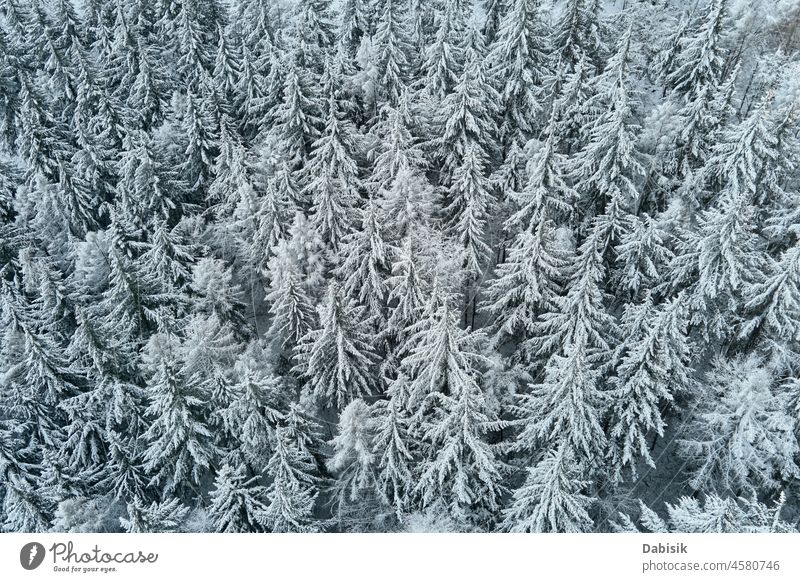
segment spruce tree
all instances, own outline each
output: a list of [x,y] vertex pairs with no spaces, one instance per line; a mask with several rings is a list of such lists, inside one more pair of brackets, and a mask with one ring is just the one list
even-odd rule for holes
[[[422,507],[434,511],[444,511],[463,527],[487,528],[494,520],[499,508],[499,500],[502,493],[502,465],[488,441],[487,434],[495,420],[488,408],[484,394],[479,384],[477,371],[470,368],[469,360],[459,351],[452,351],[447,371],[447,386],[440,385],[440,391],[430,393],[431,414],[421,425],[421,444],[423,459],[415,492],[420,497]],[[451,338],[439,335],[445,330],[433,328],[430,333],[438,339],[437,358],[442,356],[442,344]],[[449,318],[451,314],[442,314],[442,318]]]
[[225,464],[216,476],[213,489],[210,494],[211,498],[211,504],[208,511],[208,517],[211,531],[219,533],[250,533],[264,531],[264,525],[266,521],[264,500],[265,496],[265,487],[255,484],[256,478],[247,478],[240,469],[236,470]]
[[628,28],[619,41],[617,52],[609,59],[605,72],[594,80],[597,87],[591,107],[596,107],[603,111],[596,119],[581,129],[587,133],[587,144],[575,157],[573,181],[579,185],[585,205],[592,211],[605,216],[607,241],[617,243],[630,226],[630,215],[638,205],[639,193],[634,181],[644,172],[637,157],[636,144],[637,127],[632,123],[635,103],[628,90],[632,28]]
[[785,399],[787,395],[776,389],[769,369],[762,366],[757,357],[751,356],[730,361],[717,361],[707,376],[707,381],[698,410],[691,423],[687,437],[680,440],[681,451],[691,466],[691,486],[696,489],[706,487],[740,496],[749,495],[756,491],[781,489],[785,481],[796,478],[800,470],[795,462],[798,446],[795,434],[796,419],[786,413]]
[[267,507],[264,514],[265,522],[272,532],[292,532],[311,533],[320,531],[321,526],[314,516],[315,503],[319,494],[318,487],[318,479],[314,474],[316,469],[312,458],[292,437],[289,427],[281,427],[276,432],[275,451],[268,464],[266,470],[272,481],[267,490]]
[[484,77],[479,57],[470,46],[466,50],[464,69],[452,90],[443,100],[439,122],[442,128],[441,136],[438,142],[438,156],[442,161],[442,170],[440,176],[440,183],[451,186],[456,169],[462,162],[471,146],[478,148],[477,156],[488,159],[495,152],[494,141],[497,131],[493,122],[493,105],[497,100],[496,94]]
[[778,262],[770,262],[770,268],[759,277],[757,281],[747,287],[744,296],[744,309],[749,317],[741,323],[739,337],[756,343],[760,340],[767,344],[773,352],[783,358],[790,359],[795,346],[800,339],[800,290],[798,286],[800,271],[800,248],[796,245],[783,253]]
[[377,5],[378,15],[373,43],[373,48],[376,58],[375,62],[382,98],[393,106],[397,106],[404,91],[409,84],[409,75],[415,63],[415,56],[408,28],[408,18],[405,5],[402,1],[394,0],[383,0]]
[[529,339],[534,331],[534,322],[539,315],[554,309],[556,299],[561,295],[568,264],[564,252],[556,243],[553,222],[542,218],[533,232],[523,231],[516,236],[507,252],[506,261],[497,267],[496,278],[488,282],[483,307],[493,318],[492,329],[496,343],[501,343],[510,337]]
[[686,38],[672,71],[666,79],[667,86],[671,88],[681,105],[678,114],[681,132],[676,138],[675,167],[681,177],[691,177],[708,157],[710,144],[714,139],[714,135],[724,119],[724,102],[727,97],[724,93],[726,80],[722,74],[726,56],[723,42],[728,0],[715,0],[710,2],[700,25],[694,34]]
[[497,33],[488,58],[491,68],[491,77],[500,91],[502,107],[502,121],[500,125],[500,135],[504,144],[518,143],[522,145],[532,136],[537,128],[537,116],[542,109],[542,97],[539,92],[547,67],[545,36],[540,19],[541,4],[540,0],[513,0]]
[[[275,122],[269,130],[270,135],[274,135],[287,161],[292,169],[296,169],[308,159],[312,144],[319,137],[321,121],[320,112],[314,91],[307,81],[298,74],[298,65],[291,59],[287,64],[283,79],[283,88],[280,101],[270,113]],[[259,129],[265,129],[259,125]]]
[[586,485],[580,478],[580,467],[567,445],[563,444],[549,452],[533,467],[529,468],[524,485],[515,491],[512,504],[504,512],[503,528],[507,531],[533,533],[559,532],[566,533],[579,533],[589,531],[593,523],[588,511],[592,500],[582,492]]
[[375,421],[375,431],[373,453],[377,458],[378,471],[377,486],[384,503],[394,509],[397,519],[401,520],[405,512],[410,510],[414,482],[415,460],[411,451],[412,443],[408,417],[390,390],[389,398],[378,402],[374,405],[373,414]]
[[150,385],[147,395],[149,403],[146,413],[150,424],[144,435],[148,445],[144,455],[145,468],[152,476],[150,486],[158,488],[166,494],[184,494],[198,487],[214,466],[218,454],[211,434],[202,416],[203,394],[198,392],[193,383],[197,379],[181,377],[175,338],[156,333],[148,343],[146,363],[150,374]]
[[612,380],[612,408],[609,435],[611,439],[612,464],[618,475],[625,466],[629,467],[634,478],[636,477],[636,462],[639,457],[651,467],[655,466],[646,437],[650,432],[662,437],[666,425],[663,412],[665,402],[670,403],[690,392],[694,385],[692,371],[687,365],[691,348],[687,335],[684,296],[680,295],[653,313],[644,313],[643,327],[639,332],[626,324],[627,352],[623,357]]
[[325,130],[319,139],[314,143],[313,152],[305,169],[306,181],[304,193],[312,202],[312,223],[320,235],[330,246],[332,250],[337,251],[343,237],[354,227],[355,211],[359,199],[360,181],[358,167],[354,158],[355,138],[349,121],[341,118],[336,99],[331,94],[328,99],[328,111]]
[[450,93],[457,82],[463,63],[460,47],[460,39],[465,30],[465,17],[460,0],[444,0],[442,7],[435,12],[435,23],[436,29],[435,36],[430,44],[426,47],[422,67],[425,77],[427,90],[434,99],[440,100]]
[[126,533],[161,533],[181,531],[189,512],[189,508],[181,504],[177,498],[167,502],[161,503],[156,502],[146,505],[138,496],[127,504],[127,516],[120,519],[121,524]]
[[320,327],[306,334],[295,349],[295,357],[298,361],[296,371],[306,378],[318,399],[328,405],[341,409],[354,399],[376,392],[380,384],[374,374],[376,355],[370,332],[361,310],[353,306],[342,294],[335,284],[331,284],[320,314]]
[[328,469],[336,478],[331,492],[334,515],[342,528],[356,528],[361,531],[370,530],[374,527],[381,510],[381,500],[377,488],[377,459],[373,452],[375,435],[375,424],[368,405],[362,399],[355,399],[343,410],[339,420],[337,433],[330,443],[334,452],[327,462]]
[[365,314],[379,330],[386,318],[387,287],[386,282],[389,272],[389,262],[388,251],[382,234],[383,226],[380,222],[377,205],[370,199],[362,213],[361,228],[345,237],[342,246],[342,251],[345,257],[341,265],[337,266],[336,273],[343,279],[343,293],[365,308]]

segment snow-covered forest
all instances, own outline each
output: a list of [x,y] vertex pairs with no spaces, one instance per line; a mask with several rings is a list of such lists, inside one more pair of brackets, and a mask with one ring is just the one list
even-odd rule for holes
[[331,532],[344,531],[658,532],[797,531],[800,503],[800,1],[787,0],[0,0],[0,531],[84,531]]

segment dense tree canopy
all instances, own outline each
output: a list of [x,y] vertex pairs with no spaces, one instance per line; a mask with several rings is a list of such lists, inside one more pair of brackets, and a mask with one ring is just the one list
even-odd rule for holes
[[146,1],[0,0],[0,531],[198,531],[229,532],[404,531],[420,523],[456,531],[785,531],[793,528],[780,515],[800,511],[798,424],[800,373],[800,38],[792,3],[719,0],[340,0],[168,0]]

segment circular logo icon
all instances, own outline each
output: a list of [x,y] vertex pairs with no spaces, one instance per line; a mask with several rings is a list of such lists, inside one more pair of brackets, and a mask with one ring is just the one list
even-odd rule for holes
[[27,570],[33,570],[41,565],[45,557],[45,549],[43,545],[37,542],[30,542],[23,546],[20,552],[20,562],[23,568]]

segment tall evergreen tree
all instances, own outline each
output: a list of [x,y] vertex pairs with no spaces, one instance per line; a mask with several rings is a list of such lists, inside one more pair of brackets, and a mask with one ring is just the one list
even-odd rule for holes
[[505,145],[515,142],[522,144],[533,135],[537,128],[537,115],[542,109],[542,99],[537,88],[541,86],[547,67],[545,36],[540,19],[541,4],[540,0],[513,0],[498,31],[488,59],[491,65],[491,75],[502,97],[502,121],[500,125],[500,135]]
[[570,453],[569,447],[563,444],[556,449],[547,453],[545,457],[530,469],[524,485],[515,491],[512,505],[504,512],[503,529],[514,532],[543,533],[550,532],[579,533],[588,531],[593,523],[588,511],[592,499],[581,492],[587,483],[580,481],[580,467]]
[[148,343],[146,363],[150,369],[149,405],[147,411],[150,424],[144,436],[148,444],[144,457],[146,470],[152,474],[151,486],[158,487],[167,494],[179,493],[198,487],[214,466],[218,453],[202,414],[203,394],[198,392],[193,384],[197,379],[182,377],[174,338],[165,335],[155,334]]
[[634,104],[628,89],[629,58],[632,28],[629,28],[619,41],[617,53],[609,59],[606,70],[595,81],[597,88],[593,99],[597,108],[603,111],[593,122],[583,128],[587,135],[587,145],[576,156],[574,182],[580,185],[587,206],[604,215],[607,241],[616,243],[630,226],[630,213],[635,211],[639,196],[634,180],[644,172],[635,151],[637,127],[632,123]]
[[343,279],[343,291],[346,296],[351,298],[366,310],[365,314],[378,329],[382,328],[386,317],[387,286],[386,282],[389,272],[389,263],[388,250],[383,237],[383,226],[379,221],[378,206],[370,199],[362,213],[361,228],[346,236],[343,242],[342,249],[345,258],[335,271]]
[[724,93],[725,88],[724,67],[726,55],[723,42],[728,0],[715,0],[709,3],[707,11],[697,31],[686,39],[678,56],[673,70],[666,79],[667,86],[672,88],[680,103],[679,117],[680,133],[676,139],[675,166],[681,177],[689,177],[707,160],[709,145],[722,121],[723,105],[727,97]]
[[695,488],[707,486],[721,492],[730,492],[736,495],[746,495],[758,490],[773,490],[781,488],[785,481],[795,478],[800,470],[795,463],[798,445],[795,433],[795,419],[787,414],[784,401],[786,395],[775,390],[769,369],[761,366],[756,356],[717,363],[707,376],[707,383],[697,415],[693,418],[687,437],[681,440],[681,448],[692,469],[691,486]]
[[328,112],[325,130],[319,139],[314,143],[312,155],[305,169],[305,173],[307,177],[304,191],[312,203],[312,223],[322,237],[330,246],[332,250],[337,251],[343,237],[354,227],[355,211],[360,195],[360,181],[358,167],[353,156],[356,145],[353,130],[348,121],[341,118],[336,99],[330,94],[328,101]]
[[406,8],[403,2],[396,0],[383,0],[378,5],[378,16],[373,44],[376,57],[375,64],[383,98],[392,105],[397,106],[401,96],[409,83],[409,75],[414,64],[415,56],[408,26]]
[[354,308],[348,300],[343,297],[335,284],[331,284],[321,312],[320,327],[308,333],[296,347],[295,356],[299,362],[297,369],[308,381],[316,396],[327,404],[340,409],[355,398],[374,393],[380,387],[373,371],[376,358],[375,350],[361,310]]
[[453,175],[472,144],[479,149],[478,156],[487,158],[494,153],[494,141],[497,131],[493,122],[493,105],[497,100],[496,94],[484,77],[479,55],[469,46],[465,52],[464,68],[452,90],[443,100],[440,118],[442,133],[437,145],[439,157],[442,161],[441,184],[450,185],[453,181]]
[[559,249],[555,240],[553,223],[542,216],[534,232],[523,231],[516,236],[504,262],[497,269],[497,277],[489,282],[486,289],[486,297],[483,307],[493,318],[492,328],[496,342],[501,342],[510,337],[530,339],[534,331],[534,323],[539,314],[554,310],[556,298],[561,296],[567,264],[563,250]]
[[460,39],[465,30],[465,17],[462,5],[459,0],[445,0],[442,7],[435,12],[435,18],[436,32],[432,42],[426,48],[422,67],[426,80],[426,86],[432,97],[439,100],[445,97],[455,86],[463,64]]
[[[637,333],[630,324],[625,326],[629,346],[617,369],[617,374],[611,382],[613,387],[610,437],[612,442],[612,462],[618,474],[624,466],[629,466],[634,479],[636,475],[636,460],[639,456],[651,467],[656,466],[650,454],[650,446],[645,437],[651,432],[663,437],[665,425],[662,402],[673,402],[676,396],[687,394],[693,386],[692,371],[687,365],[691,346],[687,337],[684,297],[679,296],[654,313],[644,313],[644,328]],[[633,318],[635,324],[642,325]]]
[[214,489],[211,493],[211,505],[209,509],[209,518],[212,531],[220,533],[249,533],[262,531],[265,522],[264,487],[254,484],[255,478],[247,479],[242,474],[241,470],[235,470],[226,464],[217,475]]
[[315,466],[307,451],[303,450],[291,436],[289,428],[281,427],[276,433],[276,442],[275,451],[267,466],[267,472],[273,480],[267,490],[268,503],[264,516],[265,521],[272,532],[292,532],[311,533],[321,530],[320,525],[314,517],[314,508],[319,493],[317,485],[318,481],[314,474]]

